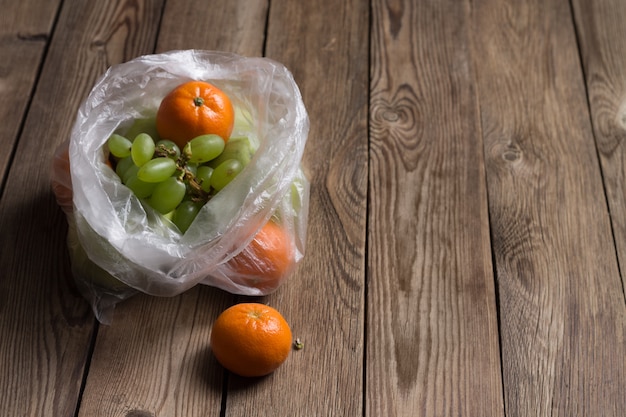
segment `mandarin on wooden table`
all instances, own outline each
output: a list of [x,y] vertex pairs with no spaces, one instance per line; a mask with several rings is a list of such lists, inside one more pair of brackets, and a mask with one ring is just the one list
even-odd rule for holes
[[231,372],[246,377],[257,377],[266,375],[277,369],[287,358],[290,352],[292,343],[292,335],[290,327],[285,319],[276,309],[260,303],[241,303],[230,307],[221,313],[215,322],[211,331],[210,342],[211,348],[218,362]]

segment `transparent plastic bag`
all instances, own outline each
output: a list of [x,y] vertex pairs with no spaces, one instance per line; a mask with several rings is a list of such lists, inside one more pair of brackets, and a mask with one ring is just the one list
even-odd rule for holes
[[[228,53],[193,50],[143,56],[111,68],[103,75],[79,110],[70,139],[56,150],[52,170],[52,185],[59,204],[66,214],[69,225],[68,244],[72,268],[78,287],[91,304],[97,318],[104,323],[110,323],[113,309],[117,303],[139,292],[157,296],[175,296],[198,284],[210,285],[240,295],[265,295],[275,290],[291,273],[304,254],[308,209],[309,183],[301,168],[301,160],[309,129],[309,120],[298,88],[291,74],[283,65],[266,58],[248,58]],[[209,82],[226,92],[235,107],[236,119],[232,136],[246,136],[255,150],[251,161],[235,179],[205,204],[185,234],[181,234],[167,219],[140,202],[107,164],[103,146],[112,133],[125,131],[138,119],[154,119],[161,99],[176,86],[188,80],[201,80]],[[291,254],[289,268],[281,275],[265,282],[263,277],[234,268],[231,259],[246,250],[258,232],[272,218],[287,232]]]

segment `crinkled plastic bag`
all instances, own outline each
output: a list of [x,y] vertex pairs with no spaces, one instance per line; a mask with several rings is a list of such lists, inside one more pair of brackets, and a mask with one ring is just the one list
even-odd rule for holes
[[[266,58],[249,58],[227,53],[195,50],[185,50],[145,56],[112,67],[103,75],[79,110],[70,139],[56,150],[52,172],[53,191],[69,222],[68,245],[73,274],[78,287],[91,304],[97,319],[103,323],[111,323],[113,309],[117,303],[139,292],[157,296],[175,296],[198,284],[210,285],[240,295],[265,295],[275,290],[291,273],[304,254],[308,208],[309,183],[300,165],[309,129],[309,120],[298,88],[291,74],[283,65]],[[201,80],[209,82],[226,92],[235,106],[236,118],[233,136],[247,136],[255,149],[253,159],[234,180],[205,204],[186,233],[182,234],[164,217],[142,204],[106,163],[103,146],[112,133],[125,131],[138,119],[154,119],[161,99],[176,86],[188,80]],[[288,233],[293,253],[293,263],[283,277],[265,282],[262,276],[246,276],[234,270],[228,262],[248,246],[257,232],[269,219],[276,219]]]

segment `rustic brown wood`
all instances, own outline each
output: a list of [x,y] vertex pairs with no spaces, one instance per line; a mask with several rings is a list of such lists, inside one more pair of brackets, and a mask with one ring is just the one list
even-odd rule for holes
[[287,1],[271,1],[266,50],[267,57],[278,60],[291,70],[301,90],[311,123],[311,128],[304,159],[304,164],[311,183],[311,198],[306,256],[295,275],[278,291],[263,301],[280,309],[291,325],[294,335],[304,341],[304,349],[293,352],[285,364],[269,377],[251,384],[241,378],[231,377],[225,415],[234,416],[362,416],[364,301],[364,272],[367,172],[367,79],[368,75],[367,46],[368,5],[361,1],[335,2],[331,1],[297,2]]
[[[626,307],[623,272],[626,268],[625,120],[626,14],[621,0],[358,1],[269,1],[116,0],[0,1],[0,159],[0,415],[15,416],[415,416],[622,416],[626,407]],[[111,326],[100,325],[72,284],[65,242],[66,222],[50,191],[49,168],[55,147],[68,137],[79,105],[108,66],[151,52],[190,48],[223,50],[277,59],[294,72],[312,124],[304,162],[312,186],[306,257],[292,278],[273,295],[256,299],[280,309],[303,344],[272,376],[248,380],[224,372],[211,353],[208,342],[213,321],[229,304],[247,299],[202,285],[172,299],[138,295],[117,306]]]
[[81,404],[79,416],[156,416],[160,415],[183,416],[220,416],[223,385],[223,371],[210,352],[208,343],[211,325],[218,313],[227,307],[226,301],[232,301],[232,296],[226,296],[217,290],[205,287],[193,289],[177,297],[163,298],[140,296],[127,300],[117,306],[113,323],[109,326],[100,326],[87,381]]
[[167,1],[164,14],[164,18],[160,26],[160,32],[157,51],[162,52],[173,49],[201,49],[232,52],[246,56],[261,56],[263,52],[265,24],[269,6],[267,0],[256,0],[244,3],[237,1],[216,1],[209,4],[185,0]]
[[[52,195],[49,179],[49,169],[55,147],[68,137],[80,102],[86,97],[96,78],[112,63],[128,59],[139,52],[144,41],[152,35],[133,28],[133,18],[155,21],[155,12],[161,11],[159,6],[138,10],[126,9],[116,2],[98,2],[98,8],[90,1],[65,1],[60,16],[39,81],[40,88],[35,93],[15,155],[15,162],[9,174],[0,206],[0,265],[2,269],[0,315],[2,373],[11,377],[3,380],[0,392],[3,415],[69,416],[74,414],[90,349],[94,320],[89,307],[72,287],[65,243],[66,222]],[[42,6],[40,2],[26,2],[35,17]],[[117,35],[127,31],[134,34],[123,41]],[[113,40],[106,50],[103,46],[108,38]]]
[[[626,9],[620,0],[602,0],[593,2],[574,1],[575,13],[581,53],[587,85],[594,134],[597,143],[616,244],[620,270],[626,272],[626,190],[624,186],[626,175],[626,148],[623,143],[626,138],[626,42],[626,27],[623,23],[626,18]],[[622,272],[622,286],[626,288],[626,280]]]
[[[60,20],[49,50],[49,57],[43,67],[38,90],[34,96],[15,155],[15,162],[8,176],[0,207],[0,265],[3,271],[0,294],[0,318],[2,372],[12,377],[3,379],[0,402],[6,415],[74,415],[84,369],[90,348],[94,321],[88,306],[69,284],[69,271],[65,246],[65,221],[52,196],[49,180],[49,166],[56,146],[68,137],[79,103],[87,94],[96,76],[105,69],[107,56],[94,39],[84,37],[85,33],[104,35],[96,21],[105,22],[104,18],[119,10],[91,8],[92,2],[65,1]],[[129,59],[124,53],[136,54],[136,42],[143,39],[139,33],[132,41],[118,47],[119,59]],[[38,16],[42,7],[40,2],[26,2],[31,9],[20,14]],[[83,51],[68,56],[68,51]],[[32,49],[26,54],[36,56]],[[81,32],[85,27],[93,32]],[[101,2],[102,6],[115,4]]]
[[393,2],[373,1],[370,118],[370,168],[367,347],[367,416],[446,415],[503,416],[495,291],[490,249],[486,190],[481,137],[469,42],[470,28],[469,2]]
[[1,0],[0,8],[3,12],[0,18],[0,93],[1,97],[0,104],[0,192],[8,164],[15,144],[30,100],[34,89],[40,67],[59,6],[59,1],[49,1],[43,4],[36,0],[31,0],[16,2],[9,0]]
[[485,141],[489,203],[494,255],[499,291],[504,391],[507,416],[622,416],[626,399],[624,395],[624,360],[626,353],[624,302],[600,171],[593,139],[569,2],[563,0],[512,2],[493,0],[473,4],[475,57],[481,115]]

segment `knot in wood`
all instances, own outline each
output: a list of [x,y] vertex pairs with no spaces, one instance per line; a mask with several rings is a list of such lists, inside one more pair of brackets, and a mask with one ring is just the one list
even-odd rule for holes
[[507,162],[516,162],[522,158],[522,152],[519,146],[514,141],[506,145],[501,155],[503,159]]
[[415,134],[414,130],[416,126],[417,115],[416,102],[410,91],[400,90],[390,101],[385,98],[377,98],[372,103],[373,114],[371,122],[375,130],[384,129],[392,129],[411,134]]
[[386,109],[388,110],[383,111],[382,115],[383,119],[389,122],[394,122],[398,121],[400,117],[399,117],[398,113],[392,110]]
[[517,160],[521,157],[519,150],[518,150],[511,149],[507,150],[503,153],[503,157],[506,161],[511,162],[513,162]]

